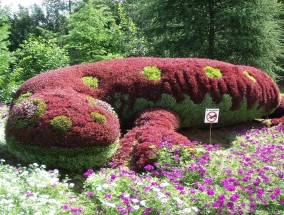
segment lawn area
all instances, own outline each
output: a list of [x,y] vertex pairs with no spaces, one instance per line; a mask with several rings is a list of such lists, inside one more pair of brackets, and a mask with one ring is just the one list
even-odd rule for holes
[[[279,127],[265,128],[259,129],[253,129],[237,134],[229,148],[225,149],[215,146],[205,144],[201,145],[196,142],[196,154],[190,156],[188,142],[181,146],[174,146],[169,139],[160,143],[162,147],[156,155],[157,162],[152,165],[146,165],[144,173],[136,173],[124,167],[113,168],[110,162],[109,168],[91,169],[81,174],[59,170],[49,169],[43,165],[37,164],[26,165],[22,163],[16,164],[8,160],[0,160],[0,214],[34,214],[38,215],[55,214],[110,214],[138,214],[142,215],[167,214],[171,215],[180,214],[284,214],[284,133]],[[0,138],[2,153],[8,153],[5,148],[4,133],[4,120],[1,118]],[[1,107],[1,114],[5,114],[6,110]]]

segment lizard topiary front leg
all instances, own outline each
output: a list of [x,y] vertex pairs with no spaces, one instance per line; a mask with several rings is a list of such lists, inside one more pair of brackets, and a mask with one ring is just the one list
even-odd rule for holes
[[113,160],[116,165],[120,164],[124,164],[128,165],[132,169],[139,170],[143,170],[144,166],[151,163],[155,162],[154,156],[162,141],[168,140],[176,144],[184,144],[190,141],[184,136],[174,131],[180,127],[180,120],[179,116],[175,113],[171,111],[162,109],[149,109],[138,115],[135,121],[135,127],[126,134],[121,140],[119,149],[114,156]]

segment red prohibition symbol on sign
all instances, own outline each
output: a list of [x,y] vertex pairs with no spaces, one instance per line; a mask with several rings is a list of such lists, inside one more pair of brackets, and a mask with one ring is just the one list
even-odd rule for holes
[[217,113],[215,112],[208,112],[206,116],[207,121],[210,122],[215,122],[217,119]]

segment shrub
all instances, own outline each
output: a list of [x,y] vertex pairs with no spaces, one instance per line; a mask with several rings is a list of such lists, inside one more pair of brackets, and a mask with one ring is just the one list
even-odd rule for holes
[[12,138],[7,138],[7,145],[9,150],[15,155],[20,158],[24,161],[28,163],[32,163],[36,161],[37,163],[46,165],[46,166],[54,168],[54,167],[66,169],[70,171],[79,172],[85,171],[87,169],[101,166],[107,162],[113,155],[119,147],[119,141],[117,140],[113,143],[108,146],[79,147],[68,148],[60,147],[45,147],[34,145],[23,145],[18,141]]
[[248,73],[250,72],[244,71],[242,72],[251,80],[255,83],[257,82],[255,78],[250,74]]
[[96,77],[86,76],[88,77],[83,77],[82,79],[84,83],[85,84],[91,87],[96,88],[99,86],[99,81]]
[[222,76],[222,74],[220,70],[221,69],[217,69],[210,66],[208,66],[204,67],[204,69],[205,71],[207,76],[211,78],[221,78]]
[[99,123],[103,123],[107,121],[106,117],[105,116],[101,114],[96,112],[92,112],[91,115],[92,119],[97,122]]
[[58,46],[56,39],[51,39],[47,40],[41,37],[35,37],[34,35],[30,35],[28,39],[24,41],[24,43],[20,45],[20,49],[16,50],[16,54],[17,60],[15,64],[15,68],[21,68],[21,72],[19,74],[17,78],[18,83],[22,83],[28,79],[36,75],[45,71],[64,67],[69,65],[69,57],[66,51]]
[[161,77],[162,73],[160,69],[155,66],[146,66],[148,67],[144,67],[141,73],[150,80],[151,80],[155,81],[161,79]]
[[53,130],[60,132],[65,132],[71,129],[72,125],[72,121],[69,117],[65,116],[57,116],[53,118],[50,122],[51,125]]
[[15,105],[19,103],[25,99],[33,95],[31,92],[27,92],[22,94],[14,101],[13,102],[14,106]]

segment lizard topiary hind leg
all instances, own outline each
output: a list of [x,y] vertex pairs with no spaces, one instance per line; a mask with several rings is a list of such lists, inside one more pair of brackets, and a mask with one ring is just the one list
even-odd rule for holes
[[114,156],[113,160],[116,165],[125,164],[132,169],[139,170],[143,170],[144,166],[151,163],[155,161],[153,158],[162,141],[168,140],[176,144],[184,144],[190,141],[184,136],[174,131],[179,128],[180,124],[180,120],[178,115],[172,111],[161,109],[148,109],[141,114],[136,117],[135,123],[135,127],[127,133],[125,135],[121,140],[119,149]]

